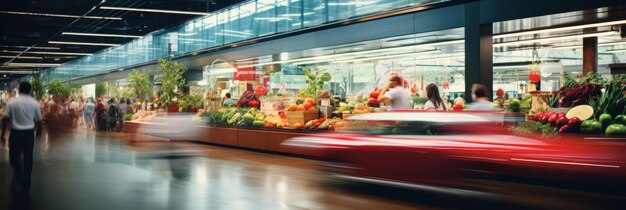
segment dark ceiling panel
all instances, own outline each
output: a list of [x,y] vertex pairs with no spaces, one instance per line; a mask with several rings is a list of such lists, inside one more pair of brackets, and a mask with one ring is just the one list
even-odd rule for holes
[[[11,70],[3,64],[11,60],[10,56],[15,56],[26,48],[9,46],[23,46],[54,47],[59,49],[31,49],[30,51],[94,53],[106,48],[101,46],[71,45],[60,45],[48,44],[48,41],[92,42],[122,44],[132,40],[131,38],[91,37],[81,36],[62,36],[61,32],[99,33],[137,35],[142,36],[156,30],[173,27],[199,16],[192,15],[166,14],[161,13],[135,12],[112,10],[92,9],[97,5],[106,6],[142,8],[202,12],[210,12],[241,2],[237,0],[108,0],[104,2],[100,0],[3,0],[0,4],[0,70]],[[23,54],[22,56],[41,57],[36,59],[14,59],[13,62],[22,63],[64,63],[82,56],[44,55]],[[116,17],[122,20],[57,17],[48,16],[49,14],[58,15]],[[31,71],[39,68],[19,68],[24,71]],[[7,79],[0,73],[0,80]],[[20,77],[24,75],[16,75],[13,77]]]

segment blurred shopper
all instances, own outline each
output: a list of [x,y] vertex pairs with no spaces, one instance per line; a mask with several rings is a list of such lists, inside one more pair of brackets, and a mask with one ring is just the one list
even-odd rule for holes
[[246,89],[236,104],[237,107],[248,107],[248,102],[253,100],[257,100],[258,102],[258,96],[254,93],[253,89],[253,85],[251,83],[247,83]]
[[117,119],[120,130],[121,129],[123,128],[123,115],[127,114],[129,109],[128,108],[127,98],[122,98],[118,104],[116,108],[117,108]]
[[96,127],[97,132],[98,131],[105,131],[106,129],[106,121],[107,117],[106,113],[106,109],[101,99],[98,99],[96,104],[95,106],[94,115]]
[[411,102],[410,92],[402,87],[403,81],[401,77],[396,74],[392,74],[389,79],[387,83],[382,89],[378,98],[378,101],[382,103],[389,103],[390,105],[389,110],[407,110],[412,109]]
[[78,126],[84,125],[85,104],[85,100],[81,97],[79,99],[79,110],[77,127]]
[[20,96],[9,101],[7,107],[3,120],[2,138],[4,141],[7,125],[10,124],[11,128],[9,139],[10,161],[14,171],[14,181],[21,185],[22,189],[26,192],[30,190],[33,156],[33,152],[35,136],[35,130],[38,137],[41,133],[41,119],[42,121],[41,111],[38,102],[30,96],[31,86],[30,82],[21,82],[19,88]]
[[95,128],[94,123],[93,116],[95,108],[95,104],[93,103],[92,99],[87,99],[87,103],[85,105],[84,117],[85,123],[85,127],[89,129],[91,129]]
[[114,131],[116,127],[117,117],[117,112],[115,104],[115,99],[113,98],[111,98],[108,103],[109,105],[107,111],[107,131]]
[[487,111],[496,111],[497,109],[490,100],[488,88],[484,85],[480,84],[474,84],[472,88],[472,98],[473,102],[469,105],[468,110]]
[[71,101],[68,108],[70,119],[70,123],[72,128],[74,128],[77,126],[79,113],[80,111],[80,104],[75,99],[71,99]]
[[231,99],[231,95],[230,93],[226,93],[222,101],[221,105],[227,107],[233,106],[237,103],[235,101]]
[[427,110],[432,110],[443,111],[447,110],[447,106],[445,101],[442,98],[439,92],[439,90],[436,84],[432,83],[426,86],[426,91],[428,100],[424,105],[424,109]]

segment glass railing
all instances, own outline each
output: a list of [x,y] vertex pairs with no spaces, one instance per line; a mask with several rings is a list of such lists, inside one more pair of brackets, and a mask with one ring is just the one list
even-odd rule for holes
[[151,33],[141,38],[136,39],[118,47],[112,47],[53,68],[48,69],[42,72],[42,77],[48,81],[55,79],[67,80],[99,74],[157,60],[168,56],[168,52],[175,56],[266,36],[293,31],[309,27],[322,25],[328,23],[346,20],[355,17],[397,8],[445,2],[450,0],[251,0],[216,11],[210,15],[201,17],[170,29]]

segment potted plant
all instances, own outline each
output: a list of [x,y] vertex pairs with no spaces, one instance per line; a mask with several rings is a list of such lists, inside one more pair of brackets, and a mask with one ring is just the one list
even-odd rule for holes
[[31,82],[32,90],[32,96],[37,100],[41,100],[43,97],[45,93],[45,86],[38,73],[35,75],[34,75]]
[[178,105],[176,101],[179,97],[178,93],[176,92],[180,86],[181,86],[186,82],[182,75],[188,70],[182,63],[167,61],[169,60],[160,59],[159,64],[162,70],[161,74],[162,75],[155,80],[161,84],[159,89],[161,93],[161,101],[168,106],[168,112],[178,112]]
[[152,84],[150,81],[149,76],[145,73],[141,71],[135,70],[128,75],[128,79],[131,86],[131,91],[137,99],[138,98],[144,100],[149,97],[150,97],[152,90]]

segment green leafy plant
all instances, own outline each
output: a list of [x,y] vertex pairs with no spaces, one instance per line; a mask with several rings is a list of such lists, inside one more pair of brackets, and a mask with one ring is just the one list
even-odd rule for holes
[[128,79],[130,83],[131,89],[131,90],[134,94],[134,97],[142,99],[145,99],[151,96],[152,88],[152,84],[150,81],[149,76],[145,73],[144,72],[135,70],[128,75]]
[[511,131],[519,135],[525,136],[534,134],[535,133],[540,133],[544,136],[556,136],[558,133],[558,128],[554,128],[549,124],[545,124],[538,122],[520,122],[510,128]]
[[597,101],[589,99],[590,104],[594,109],[594,118],[597,119],[600,115],[606,113],[615,116],[625,113],[626,103],[626,85],[623,84],[622,81],[626,80],[626,75],[621,75],[615,77],[610,81],[606,84],[604,93],[603,93],[598,97]]
[[127,113],[123,115],[123,120],[126,121],[131,121],[133,116],[133,114]]
[[428,100],[428,98],[424,97],[417,96],[413,96],[412,99],[413,104],[425,104]]
[[161,59],[158,61],[162,70],[160,77],[155,80],[161,84],[160,89],[161,95],[161,99],[163,103],[168,104],[173,101],[171,99],[178,97],[178,95],[175,90],[181,86],[185,83],[185,78],[184,80],[183,75],[188,69],[181,63],[168,61],[168,60]]
[[52,95],[69,96],[70,96],[72,91],[68,85],[61,84],[61,80],[57,79],[55,79],[48,83],[47,86],[48,94]]
[[99,98],[100,97],[105,96],[103,95],[107,94],[107,83],[105,82],[97,82],[96,84],[95,93],[96,91],[95,96]]
[[304,74],[306,77],[305,81],[308,86],[307,88],[302,88],[299,92],[304,95],[308,97],[316,98],[319,91],[323,90],[323,87],[324,83],[330,81],[333,77],[328,73],[326,69],[324,69],[313,72],[306,68],[303,69]]
[[45,93],[45,86],[39,75],[40,74],[34,74],[31,82],[32,88],[32,95],[35,99],[40,100],[42,99]]

